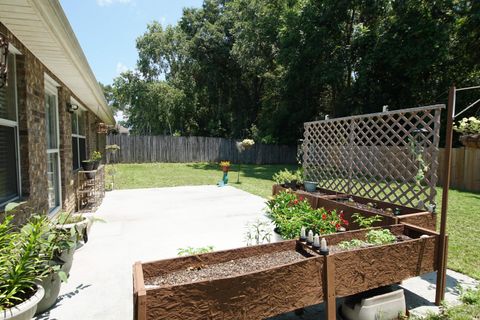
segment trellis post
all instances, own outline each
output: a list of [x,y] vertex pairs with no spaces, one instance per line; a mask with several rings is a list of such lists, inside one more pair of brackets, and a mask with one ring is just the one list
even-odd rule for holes
[[448,250],[447,243],[446,226],[447,222],[448,200],[448,196],[450,183],[451,163],[451,155],[453,132],[453,124],[455,113],[455,86],[452,86],[449,91],[447,117],[446,131],[445,154],[444,177],[442,195],[441,217],[440,230],[440,239],[439,248],[436,292],[435,305],[440,305],[442,300],[444,299],[446,286],[446,258]]

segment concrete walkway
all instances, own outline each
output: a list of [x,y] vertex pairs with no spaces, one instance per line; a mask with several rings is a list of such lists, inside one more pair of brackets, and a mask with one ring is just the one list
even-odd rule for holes
[[[177,249],[184,247],[200,247],[212,245],[218,250],[245,246],[245,224],[264,217],[265,199],[231,187],[197,186],[189,187],[125,190],[109,192],[95,216],[104,219],[107,223],[95,223],[91,230],[89,243],[76,251],[73,265],[68,283],[62,285],[59,301],[53,309],[36,318],[40,319],[77,320],[117,320],[132,319],[132,264],[136,261],[147,261],[173,257],[177,256]],[[431,305],[434,297],[435,274],[408,280],[403,284],[407,290],[407,302],[412,307]],[[455,300],[459,293],[454,290],[457,284],[473,285],[475,281],[456,273],[448,272],[448,300]],[[298,317],[291,313],[276,317],[274,319],[322,319],[323,307],[320,305],[307,309],[303,317]]]

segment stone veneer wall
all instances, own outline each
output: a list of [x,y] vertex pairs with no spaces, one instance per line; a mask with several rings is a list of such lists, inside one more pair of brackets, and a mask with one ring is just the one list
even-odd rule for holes
[[[59,130],[60,134],[60,153],[61,175],[62,209],[66,211],[75,210],[76,200],[75,194],[77,175],[72,168],[71,114],[67,110],[67,105],[72,97],[81,102],[79,98],[73,95],[71,91],[54,75],[0,22],[0,32],[5,35],[11,44],[22,53],[16,57],[17,81],[17,94],[19,131],[20,165],[22,189],[21,187],[22,196],[27,202],[28,210],[19,210],[16,219],[18,224],[24,222],[30,212],[46,212],[48,205],[46,137],[45,90],[45,73],[61,85],[58,89]],[[96,131],[98,119],[92,112],[87,111],[87,155],[93,150],[99,150],[104,154],[104,148],[97,148],[97,135]],[[0,211],[0,221],[2,216]]]

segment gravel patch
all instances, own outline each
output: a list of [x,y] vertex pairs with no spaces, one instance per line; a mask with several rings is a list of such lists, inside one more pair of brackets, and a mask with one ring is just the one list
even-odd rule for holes
[[149,287],[156,287],[178,285],[194,282],[230,277],[271,268],[276,266],[293,263],[307,258],[300,253],[292,250],[290,250],[243,258],[217,264],[207,265],[195,264],[184,270],[180,270],[153,278],[145,279],[145,285]]

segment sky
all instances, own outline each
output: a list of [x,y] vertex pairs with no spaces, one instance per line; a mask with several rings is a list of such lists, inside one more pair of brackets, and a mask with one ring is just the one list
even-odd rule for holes
[[114,78],[122,72],[135,67],[138,56],[135,46],[135,39],[146,31],[147,24],[155,20],[165,25],[174,24],[181,18],[183,7],[200,7],[204,0],[59,0],[80,43],[97,80],[105,84],[111,84]]

